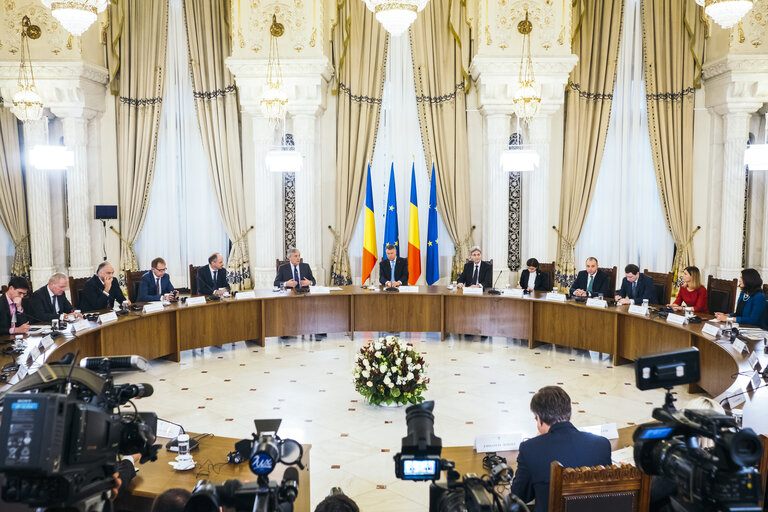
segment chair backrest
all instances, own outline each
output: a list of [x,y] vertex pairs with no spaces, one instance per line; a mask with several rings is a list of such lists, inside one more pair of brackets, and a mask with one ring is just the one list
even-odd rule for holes
[[[282,265],[290,263],[289,262],[289,260],[286,260],[276,259],[276,272],[280,270],[279,269]],[[303,258],[300,258],[300,263],[303,263]]]
[[572,468],[564,468],[558,461],[552,461],[551,466],[549,501],[549,512],[637,512],[649,510],[651,477],[643,473],[636,467],[631,465]]
[[711,315],[716,312],[727,313],[733,313],[737,297],[738,279],[728,280],[715,278],[709,274],[707,282],[707,287],[708,309]]
[[71,302],[74,309],[80,309],[80,292],[84,289],[85,285],[90,278],[91,277],[77,278],[69,276],[69,287],[71,298]]
[[656,303],[658,304],[665,305],[669,303],[671,298],[671,293],[673,281],[673,272],[665,273],[660,273],[650,272],[646,269],[642,272],[653,279],[655,285],[656,295]]
[[609,276],[609,297],[613,297],[617,290],[616,286],[617,278],[617,267],[613,266],[612,268],[608,267],[599,267],[598,270],[603,272]]
[[4,294],[8,291],[8,287],[7,285],[3,285],[1,286],[0,287],[0,294]]
[[189,287],[191,295],[198,295],[196,278],[199,267],[191,264],[189,266]]
[[138,290],[141,278],[148,270],[139,270],[137,271],[126,271],[126,286],[128,293],[128,297],[131,302],[136,302],[138,295]]
[[[762,489],[764,493],[764,497],[768,495],[768,490],[765,485],[768,485],[768,437],[764,434],[759,435],[763,445],[763,451],[761,460],[757,467],[760,473],[761,477],[762,485]],[[764,498],[764,501],[759,505],[763,506],[764,511],[766,503]]]
[[555,284],[555,263],[554,261],[550,263],[539,263],[539,271],[548,276],[548,280],[547,280],[549,288],[554,288]]

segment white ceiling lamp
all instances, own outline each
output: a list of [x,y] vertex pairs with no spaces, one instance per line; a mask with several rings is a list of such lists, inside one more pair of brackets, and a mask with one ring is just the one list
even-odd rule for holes
[[422,11],[427,4],[429,0],[364,0],[366,5],[370,11],[374,13],[376,18],[388,33],[395,37],[399,36],[405,32],[416,19],[417,13]]
[[519,131],[510,136],[508,148],[502,151],[500,157],[500,165],[503,172],[531,172],[537,170],[540,164],[540,154],[531,146],[522,144],[522,138]]
[[[705,13],[724,29],[729,29],[741,21],[742,19],[753,6],[753,0],[704,0],[705,9]],[[701,5],[701,0],[696,1]]]
[[518,89],[513,98],[514,105],[517,117],[524,122],[530,121],[536,114],[541,101],[541,96],[538,91],[534,75],[531,52],[531,46],[530,35],[532,31],[532,24],[529,19],[527,10],[525,19],[518,23],[518,32],[523,35],[523,41],[520,68]]
[[303,168],[303,158],[301,153],[296,150],[292,134],[288,133],[283,135],[282,144],[267,152],[265,161],[268,171],[277,173],[300,172]]
[[39,170],[66,170],[74,165],[74,153],[63,146],[35,145],[30,152],[30,164]]
[[53,15],[69,33],[75,36],[79,36],[89,28],[97,19],[97,13],[103,12],[109,3],[109,0],[68,0],[64,1],[54,0],[41,0],[44,5],[51,9]]
[[39,120],[42,116],[43,110],[43,102],[36,90],[31,61],[28,39],[39,39],[41,32],[39,26],[31,24],[30,19],[25,15],[22,20],[21,40],[21,55],[18,79],[18,89],[12,97],[12,106],[10,110],[17,118],[23,122]]
[[277,22],[275,14],[270,29],[270,45],[269,58],[267,68],[267,80],[261,97],[260,104],[263,115],[272,122],[278,122],[284,118],[288,99],[287,94],[283,88],[281,70],[278,51],[277,39],[284,34],[284,26]]

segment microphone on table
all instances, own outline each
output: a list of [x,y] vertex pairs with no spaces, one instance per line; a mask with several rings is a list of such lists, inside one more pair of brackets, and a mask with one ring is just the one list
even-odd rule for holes
[[299,490],[299,473],[297,469],[293,467],[287,467],[284,473],[280,487],[280,496],[284,501],[280,506],[279,510],[293,510],[293,503],[297,498]]
[[492,288],[488,290],[488,294],[491,295],[499,295],[502,293],[496,289],[496,285],[503,271],[504,270],[500,271],[499,270],[499,274],[493,284]]
[[146,371],[148,368],[148,363],[146,359],[140,356],[133,355],[131,356],[98,357],[89,357],[81,359],[80,364],[81,368],[85,368],[96,372],[117,371],[126,371],[133,370]]

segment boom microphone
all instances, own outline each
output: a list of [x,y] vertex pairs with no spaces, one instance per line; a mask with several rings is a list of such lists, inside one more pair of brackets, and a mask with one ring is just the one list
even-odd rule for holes
[[117,394],[121,403],[124,403],[134,398],[142,398],[151,396],[153,393],[153,387],[147,383],[140,383],[138,384],[129,384],[115,387],[118,392]]
[[504,270],[500,271],[499,270],[499,274],[493,284],[493,286],[488,292],[489,295],[499,295],[502,293],[497,290],[496,289],[496,285],[503,271]]
[[299,473],[297,469],[293,467],[289,467],[285,469],[280,490],[281,498],[285,500],[280,506],[287,505],[287,507],[281,507],[280,510],[293,510],[293,503],[296,499],[298,495],[299,479]]
[[133,370],[146,371],[148,368],[148,363],[146,359],[140,356],[133,355],[131,356],[97,357],[90,357],[81,359],[80,364],[81,368],[85,368],[94,371],[98,373],[102,373],[110,371]]

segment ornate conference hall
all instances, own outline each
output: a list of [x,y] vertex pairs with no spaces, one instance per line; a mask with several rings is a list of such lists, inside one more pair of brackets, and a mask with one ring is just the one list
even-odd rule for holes
[[[575,500],[593,500],[593,510],[669,510],[678,503],[675,487],[660,496],[647,465],[635,459],[633,432],[665,411],[665,386],[673,389],[676,409],[708,409],[729,432],[752,432],[756,459],[743,463],[754,496],[739,498],[764,511],[768,462],[768,109],[768,0],[69,0],[0,0],[0,282],[5,300],[0,299],[0,473],[2,510],[80,506],[86,499],[113,500],[115,510],[184,510],[157,507],[168,488],[192,492],[199,480],[274,481],[297,511],[461,511],[436,501],[430,479],[407,471],[433,471],[445,484],[449,459],[460,474],[489,474],[482,488],[506,512],[513,495],[537,512],[568,510]],[[72,401],[65,419],[36,404],[64,397],[103,409],[124,431],[146,421],[160,445],[155,462],[109,443],[99,414],[80,415]],[[406,422],[406,408],[431,401],[442,462],[426,459],[425,443],[405,446],[416,423]],[[280,418],[277,439],[298,441],[302,449],[291,465],[289,443],[277,442],[268,477],[258,472],[267,420]],[[74,476],[81,453],[103,448],[104,457],[84,478]],[[21,444],[47,454],[48,472],[34,472]],[[510,472],[499,475],[490,451],[504,457]],[[70,490],[69,499],[53,498],[53,481]],[[86,478],[102,486],[75,496]],[[567,436],[565,452],[556,453],[556,435]],[[601,455],[585,446],[604,437]],[[51,485],[24,485],[29,474]],[[621,506],[605,496],[624,492]],[[59,438],[43,426],[60,425]],[[394,461],[400,451],[417,459]]]

